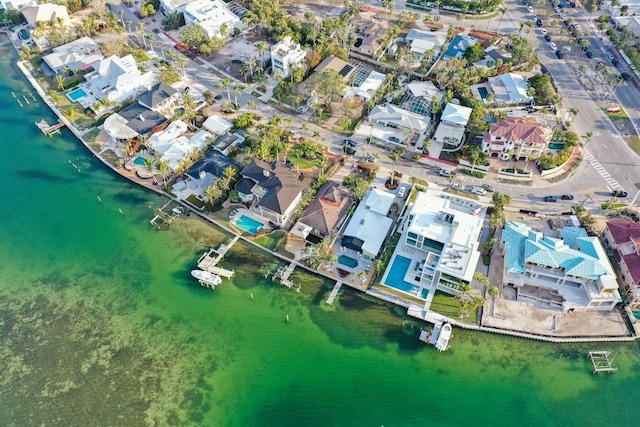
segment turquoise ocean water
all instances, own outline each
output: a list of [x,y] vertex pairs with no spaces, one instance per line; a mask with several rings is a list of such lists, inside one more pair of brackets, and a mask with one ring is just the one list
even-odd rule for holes
[[[142,426],[146,425],[243,426],[383,426],[552,425],[635,426],[635,403],[640,399],[640,360],[637,343],[560,346],[455,330],[450,352],[440,353],[419,343],[403,326],[402,311],[345,290],[332,308],[324,306],[332,285],[310,275],[298,274],[293,281],[304,283],[300,295],[264,280],[262,273],[278,264],[264,254],[237,243],[222,265],[235,269],[238,275],[213,291],[199,287],[188,275],[201,251],[229,237],[195,220],[180,220],[167,231],[155,231],[149,224],[153,209],[165,201],[115,176],[88,153],[69,133],[47,139],[33,123],[43,118],[55,119],[43,103],[30,98],[33,91],[14,65],[17,56],[6,47],[0,49],[0,183],[0,369],[0,421],[6,426]],[[612,350],[619,370],[613,375],[592,375],[584,353],[595,348]],[[11,93],[31,99],[30,105],[19,106]]]

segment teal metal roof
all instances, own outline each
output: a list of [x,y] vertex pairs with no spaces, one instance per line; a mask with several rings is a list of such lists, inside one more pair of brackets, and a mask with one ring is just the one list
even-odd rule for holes
[[505,262],[507,271],[515,273],[525,273],[525,263],[534,263],[542,267],[564,268],[565,274],[597,280],[601,275],[612,274],[606,256],[597,238],[587,236],[585,230],[577,227],[567,227],[561,230],[564,240],[544,236],[541,232],[533,232],[530,227],[516,222],[510,222],[504,225],[503,238],[506,250]]

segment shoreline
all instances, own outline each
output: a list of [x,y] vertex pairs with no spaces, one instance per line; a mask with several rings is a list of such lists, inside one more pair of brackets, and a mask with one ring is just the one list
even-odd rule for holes
[[23,60],[17,60],[17,66],[40,97],[50,109],[92,155],[117,174],[129,181],[179,204],[208,223],[218,227],[223,231],[231,236],[238,236],[242,241],[262,250],[281,260],[301,268],[313,274],[319,275],[333,281],[341,281],[350,288],[387,303],[406,308],[407,317],[414,318],[431,324],[437,321],[450,323],[454,326],[464,329],[560,344],[561,343],[614,342],[631,342],[640,338],[639,334],[633,335],[636,326],[632,323],[633,331],[629,330],[630,335],[565,337],[549,335],[543,335],[521,331],[484,326],[480,324],[472,324],[458,321],[433,311],[423,311],[422,307],[409,300],[384,291],[378,287],[374,288],[364,289],[318,270],[311,269],[298,261],[264,247],[228,228],[214,219],[194,209],[190,205],[166,192],[135,177],[135,173],[127,173],[126,168],[121,170],[102,158],[94,148],[84,140],[83,135],[73,124],[66,119],[52,102],[33,76]]

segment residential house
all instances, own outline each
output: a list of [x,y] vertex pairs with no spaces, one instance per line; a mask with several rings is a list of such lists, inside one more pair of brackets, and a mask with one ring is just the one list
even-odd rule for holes
[[130,54],[122,58],[114,55],[108,58],[104,59],[94,66],[95,71],[89,73],[84,76],[86,81],[85,88],[98,100],[105,99],[119,104],[127,99],[132,97],[142,90],[148,90],[153,84],[155,80],[154,74],[150,72],[143,73],[139,70],[138,65],[133,56]]
[[357,207],[345,229],[341,241],[341,246],[347,249],[353,250],[360,253],[367,259],[372,259],[377,257],[381,249],[389,231],[394,223],[393,219],[387,216],[395,199],[395,194],[375,188],[371,188]]
[[227,157],[216,151],[209,151],[206,155],[187,170],[186,175],[190,178],[187,187],[192,189],[192,194],[203,194],[206,189],[224,176],[224,170],[230,167],[237,169],[238,165]]
[[629,220],[615,220],[606,222],[606,227],[602,235],[603,241],[613,252],[619,270],[618,281],[627,294],[627,302],[632,308],[636,308],[640,307],[640,223]]
[[169,115],[173,115],[173,108],[177,106],[179,101],[179,98],[177,90],[163,82],[159,82],[148,90],[138,96],[138,102],[142,105],[152,110],[159,112],[165,112]]
[[212,147],[215,150],[226,156],[229,156],[231,148],[241,145],[245,140],[245,134],[240,130],[236,131],[238,132],[232,133],[227,132],[214,141]]
[[49,3],[43,3],[38,5],[26,7],[22,9],[22,13],[29,25],[36,27],[38,22],[47,23],[51,22],[58,26],[62,23],[65,27],[71,24],[71,21],[66,6]]
[[479,40],[473,37],[458,34],[453,38],[443,56],[444,59],[462,58],[467,48],[473,46],[479,42]]
[[615,305],[621,301],[615,274],[605,251],[597,237],[588,235],[583,228],[569,226],[560,230],[560,238],[545,236],[542,232],[534,230],[529,226],[516,222],[507,222],[502,234],[501,247],[504,251],[504,268],[503,285],[517,288],[517,299],[522,302],[544,304],[550,308],[560,309],[564,312],[571,311],[608,311],[614,309]]
[[356,34],[356,41],[352,49],[352,51],[377,59],[381,56],[384,51],[383,43],[388,33],[388,25],[386,21],[381,21],[375,18],[375,14],[369,13],[361,12],[352,19],[350,23]]
[[202,125],[202,127],[210,132],[219,136],[224,134],[233,127],[233,124],[225,119],[215,114],[210,116],[206,119]]
[[512,157],[519,159],[538,158],[546,149],[551,136],[552,131],[534,120],[513,117],[490,125],[489,130],[483,134],[482,151],[489,156],[497,156],[506,161]]
[[400,107],[431,118],[432,108],[434,104],[434,98],[439,103],[443,97],[443,92],[438,89],[432,81],[420,81],[416,80],[406,84],[406,94],[400,104]]
[[447,103],[443,111],[440,122],[433,137],[435,141],[457,147],[461,145],[464,139],[464,133],[473,109],[457,104],[451,103]]
[[445,44],[447,39],[447,35],[443,33],[416,29],[410,29],[408,33],[405,37],[405,41],[408,47],[410,52],[423,56],[426,52],[430,50],[437,54]]
[[322,61],[314,70],[314,75],[319,75],[322,71],[333,70],[342,76],[345,81],[349,80],[350,77],[354,71],[355,71],[356,67],[348,62],[334,56],[329,56]]
[[483,218],[470,213],[455,201],[419,191],[415,200],[406,216],[401,229],[401,236],[388,268],[380,283],[422,298],[434,293],[436,289],[452,294],[459,292],[462,284],[471,282],[481,255],[478,249],[483,222]]
[[512,57],[512,54],[508,51],[501,45],[493,45],[486,48],[485,51],[485,57],[482,59],[472,64],[477,67],[493,68],[500,64],[503,64]]
[[[203,28],[209,37],[220,37],[225,38],[232,34],[233,29],[237,28],[241,29],[243,26],[239,18],[227,9],[225,3],[219,0],[197,0],[185,5],[183,11],[186,25],[197,25]],[[221,31],[226,24],[226,30],[223,35]]]
[[[311,183],[309,178],[291,171],[284,163],[277,161],[270,163],[261,160],[253,159],[241,172],[241,176],[246,179],[240,181],[235,188],[238,192],[240,197],[245,200],[252,199],[256,201],[252,207],[253,212],[280,226],[285,226],[291,218],[295,208],[303,196],[303,190],[308,189]],[[250,181],[254,185],[249,188]]]
[[[507,73],[488,78],[488,92],[493,94],[493,102],[509,105],[520,104],[532,104],[533,98],[527,94],[529,87],[527,82],[521,75],[513,73]],[[487,103],[486,95],[484,96],[476,96]]]
[[386,80],[386,75],[376,71],[371,71],[367,77],[356,87],[350,87],[345,90],[344,98],[351,98],[355,96],[358,96],[366,102],[372,99],[372,98],[378,90],[384,83]]
[[430,121],[429,117],[406,110],[390,103],[382,105],[377,105],[369,112],[369,121],[379,126],[372,130],[372,138],[391,143],[403,145],[403,143],[409,139],[411,133],[415,133],[422,136],[429,127]]
[[271,47],[271,52],[272,65],[274,76],[277,72],[284,77],[288,77],[292,66],[301,66],[306,58],[306,52],[301,48],[299,44],[293,42],[289,35],[282,40]]
[[72,71],[83,70],[90,68],[104,58],[97,43],[88,37],[83,37],[64,45],[53,48],[52,53],[43,56],[44,63],[49,67],[54,74],[58,74],[67,68]]
[[160,0],[160,11],[166,16],[167,16],[173,13],[182,13],[187,4],[188,4],[196,0]]
[[341,187],[340,183],[333,181],[327,181],[319,190],[316,197],[311,204],[307,207],[291,230],[291,233],[311,241],[320,241],[325,237],[330,235],[332,231],[339,229],[343,222],[346,218],[348,210],[353,203],[353,199],[347,191]]

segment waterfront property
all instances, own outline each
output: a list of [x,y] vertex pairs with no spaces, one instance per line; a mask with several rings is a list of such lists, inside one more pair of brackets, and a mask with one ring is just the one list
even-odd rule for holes
[[[26,7],[22,9],[22,13],[27,23],[33,27],[37,27],[39,23],[47,23],[52,22],[58,24],[59,22],[63,25],[66,26],[70,25],[71,21],[66,6],[49,3],[44,3]],[[16,6],[14,0],[13,4]]]
[[303,194],[303,190],[311,186],[312,178],[301,173],[297,174],[282,162],[276,161],[270,163],[260,160],[253,159],[241,172],[242,177],[249,181],[241,180],[235,188],[242,200],[253,200],[252,211],[258,215],[280,226],[286,226]]
[[395,195],[386,191],[380,190],[372,187],[355,210],[344,231],[341,242],[341,246],[349,250],[352,250],[362,255],[367,259],[372,259],[377,257],[387,236],[387,235],[393,224],[393,220],[387,216],[392,205],[395,199]]
[[72,71],[88,69],[103,59],[103,56],[97,43],[88,37],[83,37],[64,45],[53,48],[53,52],[42,57],[44,62],[43,65],[48,66],[52,73],[57,74],[61,73],[63,69],[67,68]]
[[604,243],[612,250],[619,269],[618,281],[627,294],[627,304],[631,307],[637,309],[640,305],[640,224],[630,220],[615,220],[606,222],[606,227],[602,235]]
[[452,294],[457,293],[463,282],[469,283],[473,278],[480,255],[478,248],[483,218],[458,209],[457,205],[446,199],[423,192],[419,192],[402,225],[401,236],[388,268],[380,282],[384,285],[389,286],[425,299],[427,291],[434,294],[436,289]]
[[604,249],[596,236],[588,236],[583,228],[569,226],[560,230],[559,237],[551,237],[518,222],[507,222],[503,231],[500,247],[504,252],[504,270],[503,285],[516,288],[518,301],[533,303],[552,309],[560,309],[565,312],[570,311],[611,311],[621,301],[615,274]]
[[233,221],[235,225],[252,234],[252,235],[256,235],[260,231],[264,229],[264,224],[261,222],[245,214],[237,216]]
[[291,230],[291,233],[308,240],[318,242],[335,230],[339,229],[346,218],[348,209],[353,205],[353,198],[349,195],[348,191],[335,181],[327,181],[320,189],[316,197],[311,204],[307,207]]
[[83,98],[87,97],[87,93],[81,88],[78,88],[68,93],[67,96],[72,102],[77,102]]

